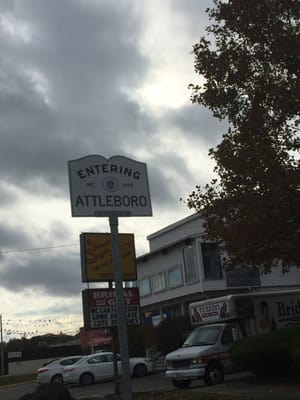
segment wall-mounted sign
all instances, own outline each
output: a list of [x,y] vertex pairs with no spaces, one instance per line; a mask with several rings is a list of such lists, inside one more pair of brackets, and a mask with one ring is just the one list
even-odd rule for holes
[[[100,329],[118,326],[116,298],[116,293],[115,289],[87,289],[82,292],[84,323],[85,329]],[[124,288],[123,291],[125,303],[125,307],[126,321],[128,325],[140,325],[141,321],[140,312],[139,292],[137,287],[132,288]]]
[[257,267],[246,268],[238,267],[240,268],[236,268],[230,269],[225,272],[226,274],[227,287],[250,287],[259,286],[261,285],[259,268]]
[[[82,282],[89,282],[114,281],[114,269],[112,251],[112,238],[111,234],[105,233],[82,233],[80,236],[81,260],[82,274]],[[133,234],[119,234],[120,252],[121,261],[122,279],[124,281],[132,281],[137,279],[136,264],[136,258]]]
[[108,159],[99,155],[91,155],[79,159],[73,160],[68,162],[69,170],[69,176],[72,216],[75,217],[101,217],[113,215],[122,216],[151,216],[152,212],[146,165],[145,163],[140,162],[121,156],[115,156]]

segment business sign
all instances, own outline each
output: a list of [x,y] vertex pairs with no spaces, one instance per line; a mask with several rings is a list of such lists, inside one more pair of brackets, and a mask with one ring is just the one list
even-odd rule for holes
[[230,269],[225,272],[226,273],[226,277],[227,287],[252,287],[259,286],[261,285],[259,267],[245,268],[239,267],[241,268],[236,268]]
[[107,331],[106,329],[92,330],[88,330],[81,326],[80,331],[80,343],[81,349],[85,351],[91,347],[111,345],[112,341],[112,339],[111,335],[106,332]]
[[[118,326],[116,295],[115,289],[98,289],[87,289],[82,292],[83,307],[84,323],[85,329],[103,329]],[[135,288],[124,288],[123,290],[125,305],[125,312],[127,325],[140,325],[141,321],[140,311],[139,292],[138,288],[134,287]]]
[[216,321],[220,319],[224,320],[225,319],[232,318],[232,313],[230,307],[230,303],[227,301],[219,302],[215,302],[208,300],[207,302],[203,302],[201,305],[191,304],[189,308],[190,316],[192,324],[208,323],[209,322]]
[[255,313],[257,322],[258,333],[269,333],[279,329],[291,327],[300,327],[300,294],[282,294],[274,297],[263,297],[254,300]]
[[146,165],[145,163],[140,162],[121,156],[115,156],[108,159],[99,155],[92,155],[73,160],[68,162],[72,217],[102,217],[114,215],[117,216],[151,216],[152,212]]
[[[81,260],[82,274],[82,282],[91,282],[114,281],[114,269],[112,251],[112,238],[111,234],[105,233],[82,233],[80,236]],[[136,262],[136,258],[133,234],[119,234],[122,280],[125,281],[132,281],[137,279]]]

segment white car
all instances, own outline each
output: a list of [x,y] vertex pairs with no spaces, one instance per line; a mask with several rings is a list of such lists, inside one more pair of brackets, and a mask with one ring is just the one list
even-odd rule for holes
[[[64,368],[63,377],[64,383],[76,383],[82,385],[89,385],[97,381],[105,381],[112,380],[114,376],[113,359],[113,352],[102,352],[100,353],[94,354],[84,357],[75,364]],[[137,357],[129,359],[130,369],[131,376],[141,377],[153,372],[153,361],[148,358]],[[119,355],[117,355],[118,372],[121,376],[121,359]]]
[[50,361],[44,364],[45,365],[37,370],[37,376],[36,380],[38,384],[49,383],[63,384],[63,373],[64,367],[72,365],[79,361],[84,356],[72,356]]

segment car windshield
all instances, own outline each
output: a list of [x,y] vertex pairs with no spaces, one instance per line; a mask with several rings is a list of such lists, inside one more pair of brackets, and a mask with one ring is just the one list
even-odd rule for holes
[[186,340],[183,345],[183,347],[196,346],[212,345],[216,343],[219,336],[221,332],[222,326],[218,326],[214,325],[216,326],[206,326],[200,327],[195,329]]

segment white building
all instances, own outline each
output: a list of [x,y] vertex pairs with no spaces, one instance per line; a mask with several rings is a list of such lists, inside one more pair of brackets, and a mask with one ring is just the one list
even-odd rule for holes
[[167,318],[188,315],[188,304],[193,301],[220,296],[231,293],[251,291],[281,290],[285,288],[295,289],[300,287],[300,268],[291,268],[290,273],[282,274],[280,270],[275,270],[270,274],[262,275],[258,267],[250,269],[240,268],[225,272],[223,269],[220,255],[217,244],[212,242],[203,242],[203,222],[198,214],[194,214],[147,236],[150,252],[137,258],[137,271],[143,324],[157,324],[163,317]]

